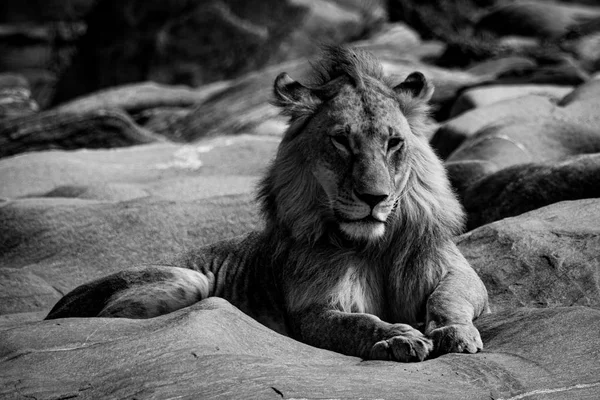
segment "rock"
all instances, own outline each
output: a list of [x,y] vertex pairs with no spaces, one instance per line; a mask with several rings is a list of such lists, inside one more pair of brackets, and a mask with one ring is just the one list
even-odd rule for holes
[[500,5],[492,9],[475,23],[475,31],[479,33],[486,32],[491,32],[496,35],[514,35],[538,37],[544,39],[555,39],[564,35],[572,25],[584,19],[590,19],[600,16],[600,7],[539,1],[525,1]]
[[[174,141],[180,141],[181,139],[177,134],[173,128],[177,125],[178,122],[188,116],[192,110],[186,107],[156,107],[142,110],[133,114],[134,121],[147,129]],[[256,132],[264,133],[260,127],[257,127]],[[284,131],[282,130],[277,133],[280,134]]]
[[[523,145],[527,152],[519,151],[522,156],[526,153],[536,153],[531,158],[514,155],[523,162],[527,162],[577,154],[594,152],[596,136],[593,132],[597,132],[600,125],[600,117],[596,111],[600,104],[598,93],[598,84],[596,80],[591,80],[579,86],[556,104],[549,97],[532,95],[502,101],[470,110],[442,124],[431,139],[431,143],[441,157],[451,161],[473,160],[484,155],[477,153],[485,150],[488,154],[496,154],[495,148],[499,146],[498,141],[504,147],[509,146],[504,139],[498,139],[498,135],[506,136],[515,145]],[[541,131],[547,125],[558,143],[543,143],[547,135]],[[532,132],[526,132],[525,125],[531,128]],[[544,155],[547,148],[551,153]],[[540,138],[540,142],[536,143],[536,137]],[[492,159],[484,159],[493,163]]]
[[127,146],[138,144],[149,143],[163,139],[157,135],[140,127],[126,114],[118,110],[100,109],[82,113],[66,113],[50,111],[0,121],[0,158],[31,151],[37,151],[49,149],[106,148]]
[[556,159],[579,154],[600,152],[600,133],[596,130],[574,121],[550,117],[545,121],[518,121],[504,126],[492,127],[479,131],[477,136],[465,143],[448,157],[447,161],[482,160],[493,162],[500,168],[526,162],[532,162]]
[[446,162],[445,165],[450,182],[461,200],[464,201],[465,196],[465,192],[469,187],[480,179],[489,175],[498,170],[497,164],[488,161],[480,160],[463,160],[465,161]]
[[[304,60],[297,60],[276,65],[231,81],[229,85],[194,108],[192,112],[172,124],[168,130],[172,136],[185,141],[192,141],[200,137],[222,134],[249,133],[267,134],[262,130],[267,122],[279,126],[282,132],[286,119],[280,115],[280,111],[269,103],[272,97],[272,85],[277,75],[284,71],[300,82],[305,81],[311,69],[309,62]],[[377,46],[373,49],[363,44],[362,48],[373,53],[382,63],[385,72],[398,82],[402,81],[407,75],[415,71],[420,71],[429,79],[435,82],[436,88],[432,101],[437,109],[452,102],[460,89],[481,83],[487,79],[469,73],[432,66],[413,59],[407,59],[385,47]]]
[[457,243],[461,251],[486,284],[490,297],[491,309],[496,312],[517,307],[548,307],[580,305],[600,308],[600,200],[596,198],[556,203],[518,216],[501,220],[478,228],[459,237]]
[[[600,103],[600,79],[593,79],[583,85],[578,86],[576,89],[562,98],[558,105],[563,106],[567,106],[578,103]],[[582,106],[581,104],[577,104],[576,107]]]
[[436,132],[431,140],[431,144],[442,158],[446,159],[467,139],[472,137],[478,132],[486,127],[498,126],[507,121],[537,120],[542,121],[554,112],[555,105],[550,99],[544,96],[524,96],[524,97],[502,101],[486,106],[471,110],[445,122]]
[[75,113],[81,113],[96,110],[102,108],[117,108],[130,113],[138,112],[149,109],[165,107],[191,107],[202,102],[215,93],[228,86],[225,82],[221,82],[200,87],[196,89],[183,86],[175,86],[163,85],[152,82],[142,82],[114,87],[83,96],[62,104],[54,109],[55,111]]
[[28,82],[23,76],[14,74],[0,74],[0,120],[8,118],[24,116],[33,114],[39,110],[37,103],[31,97],[31,93]]
[[404,23],[396,23],[392,24],[386,24],[378,31],[365,40],[353,42],[353,47],[361,48],[362,47],[367,47],[372,50],[378,48],[392,52],[401,52],[405,55],[412,52],[417,47],[422,45],[421,38],[414,30]]
[[[70,61],[76,40],[85,32],[85,25],[77,18],[87,11],[78,10],[75,5],[76,1],[51,1],[45,8],[33,1],[18,2],[7,0],[12,3],[13,9],[7,12],[7,21],[1,21],[6,2],[0,4],[0,52],[2,56],[0,60],[0,72],[16,72],[24,76],[29,82],[33,98],[44,108],[48,105],[56,84],[57,76]],[[89,8],[93,2],[88,0],[82,0],[80,8]]]
[[[447,162],[451,164],[469,162],[468,164],[463,164],[463,168],[468,168],[473,164],[476,168],[476,172],[461,174],[464,179],[483,179],[479,165],[474,165],[472,161],[485,161],[485,172],[490,173],[521,164],[551,161],[581,154],[600,152],[600,131],[571,120],[562,120],[555,116],[544,121],[512,121],[512,124],[504,126],[493,126],[482,130],[474,137],[464,143],[448,157]],[[461,181],[455,188],[467,188],[479,181]],[[465,200],[467,194],[463,191],[458,191],[459,196]]]
[[[522,164],[500,170],[487,176],[483,173],[477,177],[461,177],[460,182],[475,182],[465,188],[458,188],[462,196],[461,200],[468,214],[467,226],[469,230],[494,221],[513,216],[551,204],[566,200],[572,200],[600,197],[600,153],[575,157],[560,162]],[[470,172],[477,169],[471,168],[466,168]]]
[[[483,111],[506,105],[501,102],[494,105],[473,110],[464,114],[456,120],[465,117],[465,121],[478,123],[483,122],[472,118],[469,114],[479,112],[475,115],[498,122],[488,124],[486,128],[474,129],[477,133],[465,141],[447,157],[446,161],[455,188],[462,199],[466,199],[465,190],[487,174],[524,163],[549,162],[571,156],[600,152],[600,135],[598,128],[600,121],[594,110],[599,106],[594,103],[584,102],[562,108],[552,106],[548,109],[531,109],[531,115],[526,115],[527,109],[514,109],[514,115],[510,112],[504,115],[504,121],[499,119],[502,115],[485,115]],[[462,135],[438,136],[443,131],[441,127],[431,141],[440,151],[442,155],[447,154],[454,144],[460,141]],[[510,102],[529,99],[525,97]],[[528,100],[525,104],[534,104]],[[549,113],[543,116],[544,111]]]
[[408,398],[424,397],[430,399],[505,398],[540,393],[568,395],[580,398],[594,396],[598,389],[599,357],[596,350],[600,345],[597,328],[600,323],[600,311],[583,307],[561,308],[549,310],[519,309],[483,317],[476,321],[486,348],[484,352],[472,355],[451,354],[421,363],[399,363],[380,361],[366,361],[311,347],[271,331],[242,313],[224,300],[214,298],[165,316],[144,320],[116,319],[64,319],[28,323],[0,332],[0,361],[3,373],[0,379],[0,397],[13,396],[16,390],[20,396],[43,398],[80,397],[89,398],[147,398],[190,397],[206,399],[325,398],[395,398],[400,394]]
[[585,69],[591,72],[596,72],[600,70],[600,32],[585,36],[578,40],[573,47],[573,50],[577,58]]
[[468,89],[461,94],[453,105],[450,116],[454,117],[474,108],[491,105],[500,101],[518,98],[530,95],[542,96],[549,98],[552,102],[556,102],[572,91],[573,87],[569,86],[555,85],[494,85],[472,88]]
[[259,176],[275,152],[279,138],[239,136],[234,138],[221,138],[190,145],[162,143],[123,149],[68,152],[50,152],[32,153],[0,160],[0,174],[3,178],[0,195],[4,200],[0,207],[0,314],[48,309],[65,293],[80,284],[115,271],[142,263],[167,261],[188,249],[238,235],[260,227],[253,192]]
[[501,81],[507,83],[524,83],[547,84],[570,85],[579,85],[589,80],[590,76],[579,64],[577,61],[568,56],[563,56],[558,59],[541,65],[524,74],[520,73],[515,74],[509,73],[501,76]]
[[477,75],[486,76],[497,76],[509,73],[518,74],[522,74],[526,71],[530,71],[537,67],[536,61],[529,57],[517,55],[510,55],[508,56],[504,56],[496,57],[483,61],[472,64],[467,70],[469,72]]
[[[61,76],[54,99],[54,105],[103,88],[129,83],[149,80],[165,84],[183,84],[194,86],[236,77],[272,64],[309,55],[317,51],[319,42],[338,44],[358,39],[383,23],[385,13],[382,4],[376,1],[363,5],[354,1],[312,0],[274,0],[258,2],[242,2],[234,0],[189,1],[173,0],[168,1],[158,0],[147,1],[140,4],[133,0],[100,0],[86,20],[89,28],[81,41],[73,62]],[[129,18],[132,7],[136,10],[136,18]],[[109,22],[112,29],[105,29]]]
[[97,0],[48,0],[41,3],[36,0],[3,0],[0,4],[0,23],[10,23],[21,24],[34,22],[39,23],[54,21],[70,21],[82,19],[90,10],[94,5]]

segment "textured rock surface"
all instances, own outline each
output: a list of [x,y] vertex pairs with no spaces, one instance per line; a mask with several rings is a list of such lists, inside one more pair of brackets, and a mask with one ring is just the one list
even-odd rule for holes
[[437,130],[431,141],[432,146],[436,149],[441,158],[447,159],[465,140],[473,137],[481,130],[487,127],[493,127],[501,125],[506,122],[519,122],[525,120],[543,121],[554,111],[554,104],[545,96],[525,96],[520,98],[502,101],[478,108],[473,109],[447,121]]
[[[475,157],[466,148],[473,147],[473,144],[482,141],[486,136],[493,135],[499,129],[508,129],[512,126],[519,127],[526,123],[541,125],[546,124],[551,125],[556,124],[579,126],[597,131],[600,126],[600,119],[596,111],[600,104],[600,84],[598,80],[590,80],[574,89],[559,101],[547,95],[530,95],[514,98],[510,98],[472,109],[446,121],[437,131],[431,141],[441,157],[450,161],[471,159]],[[547,147],[541,146],[534,146],[528,149],[543,155]],[[514,134],[505,134],[518,142],[522,139],[518,132]],[[529,136],[540,136],[534,133],[525,135],[524,140],[529,140]],[[512,91],[509,89],[504,95],[510,96]],[[490,89],[474,89],[483,92]]]
[[[447,168],[457,191],[462,200],[471,204],[479,202],[483,204],[480,198],[468,199],[467,189],[471,186],[480,184],[479,180],[495,172],[503,173],[503,169],[527,163],[554,163],[559,162],[567,157],[600,152],[600,121],[597,110],[600,105],[599,85],[596,80],[591,80],[575,89],[561,100],[558,105],[547,97],[541,96],[528,96],[502,101],[486,106],[475,108],[448,121],[439,127],[431,140],[432,145],[446,161]],[[470,193],[479,198],[479,191],[473,189]]]
[[457,242],[460,249],[485,282],[491,299],[491,307],[495,311],[524,306],[531,307],[546,307],[582,305],[600,308],[600,198],[558,203],[514,217],[483,226],[459,237]]
[[[467,229],[472,229],[481,225],[515,215],[561,201],[600,197],[600,153],[575,157],[561,162],[554,162],[523,164],[503,169],[479,179],[474,179],[474,183],[461,191],[463,204],[468,214]],[[456,172],[457,167],[451,167]]]
[[574,89],[570,86],[546,85],[497,85],[495,86],[486,86],[469,89],[464,92],[458,97],[451,110],[450,117],[456,116],[474,108],[490,105],[504,100],[513,99],[530,95],[544,96],[554,101],[558,101]]
[[479,31],[489,31],[499,35],[510,35],[533,36],[545,39],[557,38],[565,34],[572,25],[580,21],[600,16],[600,8],[573,4],[562,4],[558,2],[549,3],[541,1],[525,1],[501,6],[492,10],[487,14],[481,17],[474,27]]
[[484,317],[476,322],[486,347],[484,352],[473,355],[452,354],[421,363],[403,364],[390,362],[364,361],[308,346],[280,335],[260,325],[223,300],[210,299],[169,315],[148,320],[108,319],[68,319],[27,323],[12,329],[0,330],[0,396],[9,399],[26,398],[164,398],[183,397],[208,399],[349,398],[393,398],[466,399],[527,397],[542,393],[553,398],[592,398],[600,388],[600,364],[598,360],[600,311],[584,307],[561,308],[546,310],[518,309]]
[[[240,136],[233,138],[220,138],[191,145],[157,144],[110,151],[96,151],[32,153],[0,161],[0,174],[3,178],[0,195],[4,200],[0,205],[0,314],[49,308],[67,291],[89,280],[132,265],[165,261],[187,249],[244,233],[257,227],[258,221],[253,193],[258,177],[274,153],[278,140],[274,138]],[[228,156],[234,150],[235,157]]]

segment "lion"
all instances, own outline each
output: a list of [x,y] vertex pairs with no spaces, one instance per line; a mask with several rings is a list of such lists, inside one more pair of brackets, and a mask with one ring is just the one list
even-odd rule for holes
[[428,103],[435,88],[417,71],[397,85],[384,75],[381,64],[366,52],[345,47],[327,47],[322,61],[315,65],[311,81],[303,85],[282,72],[274,82],[274,103],[291,120],[275,156],[259,186],[257,198],[265,221],[265,229],[193,250],[170,265],[151,265],[118,272],[74,289],[57,303],[46,319],[69,317],[108,317],[149,318],[172,312],[212,296],[224,298],[267,327],[313,346],[361,358],[413,362],[451,352],[475,353],[484,347],[473,320],[489,311],[486,287],[451,240],[462,229],[464,213],[450,186],[445,170],[426,140]]

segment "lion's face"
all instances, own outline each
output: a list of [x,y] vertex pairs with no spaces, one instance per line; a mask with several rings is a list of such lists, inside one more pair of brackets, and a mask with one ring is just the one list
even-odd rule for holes
[[333,49],[326,55],[329,61],[323,64],[316,81],[310,86],[305,86],[283,73],[276,78],[274,85],[275,105],[279,106],[284,114],[290,116],[290,125],[280,145],[277,156],[261,185],[259,196],[263,210],[270,223],[283,228],[296,239],[313,241],[336,234],[357,242],[377,243],[388,233],[397,232],[398,224],[404,221],[433,217],[432,192],[448,192],[443,168],[432,151],[423,135],[427,128],[425,122],[429,102],[434,88],[419,71],[409,74],[404,81],[396,85],[384,76],[380,65],[366,53],[347,49]]
[[312,173],[323,190],[328,207],[329,219],[334,221],[342,234],[350,239],[372,241],[384,236],[395,206],[410,173],[410,159],[408,155],[415,138],[406,119],[400,110],[397,102],[381,87],[375,87],[360,94],[348,85],[311,120],[304,133],[305,148],[310,154]]

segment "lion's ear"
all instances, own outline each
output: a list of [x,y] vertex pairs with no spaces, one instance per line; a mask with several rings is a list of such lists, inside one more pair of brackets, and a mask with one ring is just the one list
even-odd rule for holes
[[293,118],[297,118],[313,111],[320,102],[319,98],[313,94],[312,90],[291,78],[288,74],[284,72],[278,75],[275,80],[273,89],[275,98],[273,104],[282,109],[282,113]]
[[419,100],[426,102],[430,100],[433,94],[434,90],[434,86],[431,82],[427,81],[425,77],[422,73],[418,72],[413,72],[401,83],[394,88],[394,91],[409,94],[414,100]]

